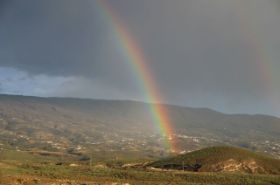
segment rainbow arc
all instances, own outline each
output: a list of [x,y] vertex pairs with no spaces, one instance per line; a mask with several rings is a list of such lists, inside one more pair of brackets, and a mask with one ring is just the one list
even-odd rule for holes
[[131,34],[128,30],[126,25],[122,21],[111,5],[105,0],[98,0],[98,4],[102,10],[101,12],[103,17],[104,17],[114,33],[114,35],[117,39],[118,44],[120,44],[123,53],[125,57],[125,61],[131,68],[134,72],[145,95],[146,102],[150,102],[149,107],[154,122],[159,129],[161,134],[166,138],[164,143],[166,148],[172,151],[177,151],[175,145],[173,137],[173,132],[170,120],[167,109],[164,105],[159,103],[163,100],[160,93],[159,93],[157,85],[154,79],[153,73],[148,65],[148,60],[139,46],[137,41]]

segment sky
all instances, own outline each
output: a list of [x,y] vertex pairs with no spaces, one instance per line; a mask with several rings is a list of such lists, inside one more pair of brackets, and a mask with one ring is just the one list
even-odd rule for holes
[[[205,107],[228,113],[240,113],[280,115],[280,5],[279,0],[149,0],[107,0],[132,36],[142,50],[147,59],[147,63],[157,84],[163,103],[195,107]],[[127,99],[145,101],[145,97],[137,82],[138,78],[124,60],[126,60],[121,51],[122,46],[116,40],[112,24],[105,18],[100,5],[94,0],[0,0],[0,93],[51,97],[49,96],[106,99]]]

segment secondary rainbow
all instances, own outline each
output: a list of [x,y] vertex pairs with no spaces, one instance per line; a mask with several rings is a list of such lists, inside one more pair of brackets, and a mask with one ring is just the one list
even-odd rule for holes
[[253,16],[251,17],[248,16],[250,12],[245,7],[242,0],[238,0],[240,1],[236,1],[236,6],[232,6],[234,12],[239,19],[241,31],[248,42],[249,51],[251,51],[250,56],[253,62],[251,66],[257,71],[259,75],[259,79],[262,83],[264,96],[270,101],[271,105],[278,109],[280,104],[280,101],[278,97],[278,90],[279,86],[277,86],[278,82],[278,69],[275,65],[273,59],[270,54],[269,47],[262,32],[256,23],[260,21]]
[[170,121],[168,113],[164,105],[159,103],[162,101],[161,95],[158,91],[156,83],[152,74],[153,74],[148,65],[147,66],[148,61],[145,56],[143,52],[137,43],[136,39],[131,35],[126,26],[122,21],[111,5],[105,0],[98,0],[98,6],[100,7],[102,15],[114,33],[114,35],[122,51],[125,56],[125,60],[127,63],[135,73],[141,87],[144,92],[146,101],[151,103],[150,104],[149,108],[153,118],[154,123],[156,124],[160,131],[162,135],[166,138],[164,143],[166,148],[172,151],[176,151],[175,144],[173,138],[173,132]]

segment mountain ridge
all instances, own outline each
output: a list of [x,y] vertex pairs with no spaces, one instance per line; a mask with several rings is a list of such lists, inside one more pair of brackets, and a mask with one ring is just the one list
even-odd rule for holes
[[263,116],[280,119],[280,117],[275,115],[256,113],[228,113],[213,109],[214,108],[202,107],[196,107],[179,105],[167,103],[151,103],[139,100],[123,99],[98,99],[91,98],[69,97],[49,96],[50,97],[39,96],[23,95],[5,94],[1,94],[0,92],[0,98],[16,98],[14,97],[28,99],[47,100],[73,100],[84,101],[99,102],[97,101],[104,102],[119,102],[136,103],[148,105],[153,104],[158,104],[171,107],[198,110],[207,112],[208,111],[214,113],[232,116]]
[[[32,149],[37,148],[56,151],[61,150],[65,151],[69,148],[81,148],[77,146],[83,145],[81,152],[117,150],[130,151],[140,151],[146,153],[145,156],[150,155],[164,155],[169,152],[164,148],[162,141],[164,136],[159,133],[157,127],[153,122],[152,116],[149,110],[149,104],[141,102],[126,100],[97,100],[73,98],[46,98],[27,96],[5,95],[0,95],[0,131],[2,135],[0,142],[8,147],[15,147]],[[174,129],[173,137],[176,139],[176,143],[182,152],[196,150],[205,147],[224,144],[244,147],[255,151],[268,153],[276,157],[280,157],[280,119],[272,116],[252,115],[231,115],[225,114],[205,108],[193,108],[170,105],[165,105],[168,111],[172,125]],[[104,143],[99,145],[95,143]]]

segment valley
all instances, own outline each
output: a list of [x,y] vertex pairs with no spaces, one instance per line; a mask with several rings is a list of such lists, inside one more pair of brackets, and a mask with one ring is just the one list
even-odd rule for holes
[[[164,147],[164,141],[170,139],[161,134],[151,118],[147,104],[139,102],[125,101],[92,100],[63,98],[44,98],[1,95],[0,100],[0,147],[3,149],[12,149],[24,151],[41,150],[45,151],[79,153],[104,152],[111,153],[139,153],[144,158],[154,158],[167,156],[175,152]],[[207,109],[201,109],[187,108],[175,106],[168,106],[172,123],[174,128],[174,132],[172,138],[176,144],[178,149],[177,153],[183,153],[192,151],[211,146],[224,145],[229,145],[243,147],[258,152],[274,156],[276,158],[280,158],[280,119],[275,117],[262,115],[227,115]]]
[[[189,184],[193,185],[202,184],[222,184],[227,181],[231,184],[247,184],[274,185],[280,182],[278,171],[272,167],[256,167],[255,163],[259,165],[252,156],[264,155],[273,161],[280,158],[280,119],[275,117],[262,115],[227,115],[208,109],[189,108],[170,105],[167,105],[173,125],[174,132],[171,139],[161,134],[152,119],[147,104],[133,101],[97,100],[65,98],[44,98],[20,96],[0,95],[0,168],[2,184],[120,184]],[[242,162],[231,157],[224,160],[219,160],[211,165],[216,165],[216,169],[230,169],[218,173],[214,170],[195,172],[189,168],[195,165],[193,162],[187,165],[184,169],[173,169],[173,162],[154,169],[146,166],[160,160],[164,160],[183,155],[191,156],[194,151],[212,146],[232,146],[252,151],[255,153],[241,153],[245,156],[249,156],[247,161]],[[164,145],[167,140],[171,140],[175,143],[178,150],[174,151]],[[239,150],[229,149],[230,153],[234,153],[238,156]],[[270,170],[251,170],[255,168],[260,169],[272,168]],[[254,173],[253,177],[247,174]],[[205,164],[211,164],[206,160]],[[200,160],[203,155],[199,154]],[[205,158],[211,160],[210,156]]]

